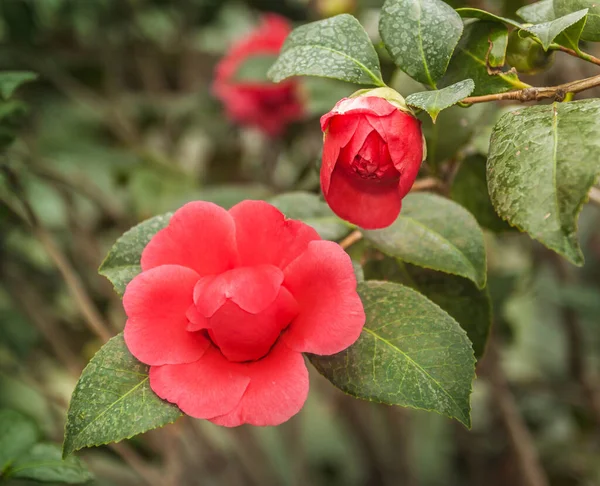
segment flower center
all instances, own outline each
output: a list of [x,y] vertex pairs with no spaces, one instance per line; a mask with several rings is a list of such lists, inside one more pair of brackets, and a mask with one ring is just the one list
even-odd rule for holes
[[397,179],[399,175],[392,162],[387,145],[384,139],[379,135],[377,131],[373,130],[366,138],[362,146],[358,152],[353,154],[349,154],[352,158],[348,157],[349,162],[347,166],[350,172],[358,176],[363,179],[377,181],[384,179]]
[[354,172],[361,177],[367,179],[381,179],[388,173],[390,168],[394,169],[391,163],[380,164],[378,161],[370,160],[358,154],[354,158],[351,167]]

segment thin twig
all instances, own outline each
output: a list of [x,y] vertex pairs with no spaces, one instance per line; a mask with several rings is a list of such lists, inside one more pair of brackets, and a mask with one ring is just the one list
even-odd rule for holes
[[589,62],[600,66],[600,59],[590,54],[583,52],[579,53],[572,49],[556,44],[552,44],[549,49],[560,51],[577,58],[582,59]]
[[412,187],[410,192],[417,192],[431,190],[439,189],[443,188],[443,183],[438,179],[434,177],[426,177],[421,179],[416,180]]
[[528,102],[539,101],[545,99],[553,99],[556,101],[563,101],[568,93],[577,93],[600,86],[600,75],[551,87],[532,87],[519,90],[501,93],[464,98],[461,103],[468,104],[496,101],[504,101],[509,100],[523,102]]
[[339,243],[342,248],[345,249],[349,248],[351,246],[362,239],[363,237],[362,233],[358,230],[355,230],[351,233]]

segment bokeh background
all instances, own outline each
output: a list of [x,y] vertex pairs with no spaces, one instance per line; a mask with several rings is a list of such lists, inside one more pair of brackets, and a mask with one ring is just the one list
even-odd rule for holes
[[[131,226],[148,217],[173,210],[190,200],[209,200],[228,207],[243,199],[267,199],[289,190],[318,192],[318,165],[322,138],[317,119],[356,87],[316,78],[301,81],[306,117],[289,128],[281,139],[270,140],[254,129],[232,125],[211,90],[215,65],[232,43],[255,28],[262,12],[276,12],[299,24],[345,10],[355,13],[376,43],[379,0],[0,0],[0,70],[36,71],[40,78],[20,89],[15,100],[0,103],[0,119],[15,111],[8,103],[19,103],[18,123],[1,137],[18,137],[0,158],[0,408],[18,411],[34,420],[46,440],[61,443],[69,397],[84,365],[102,344],[98,325],[119,333],[125,321],[121,303],[108,282],[95,272],[115,239]],[[494,304],[494,331],[473,388],[473,430],[435,414],[358,401],[344,394],[313,372],[309,399],[302,412],[281,427],[225,429],[188,418],[117,445],[80,451],[79,455],[95,476],[94,485],[419,486],[600,486],[600,208],[587,205],[580,220],[580,237],[587,265],[578,270],[527,237],[512,231],[486,234],[489,259],[489,286]],[[485,105],[443,111],[436,126],[423,119],[431,156],[438,167],[469,158],[482,169],[493,122],[508,106]],[[552,85],[593,75],[597,68],[559,53],[552,68],[529,81],[541,85]],[[459,182],[470,189],[453,194],[464,205],[488,205],[482,170]],[[456,7],[469,5],[512,16],[525,0],[450,2]],[[423,89],[398,72],[382,51],[384,74],[403,95]],[[493,213],[485,226],[498,228]]]

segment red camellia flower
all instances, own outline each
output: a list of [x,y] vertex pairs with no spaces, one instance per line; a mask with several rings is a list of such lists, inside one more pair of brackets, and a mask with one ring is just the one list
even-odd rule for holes
[[390,88],[380,88],[372,90],[359,92],[350,98],[342,99],[331,112],[320,118],[324,136],[323,161],[321,169],[321,186],[327,202],[335,213],[342,218],[366,229],[376,229],[390,226],[399,214],[403,197],[410,191],[425,155],[425,146],[420,121],[415,118],[401,96]]
[[297,80],[289,80],[278,84],[259,81],[237,81],[236,75],[241,66],[251,58],[270,57],[274,61],[291,29],[286,19],[274,14],[264,15],[261,26],[254,32],[233,47],[217,66],[214,84],[214,94],[224,102],[228,116],[234,121],[243,125],[256,126],[272,137],[280,135],[290,123],[300,118],[304,112],[300,99]]
[[257,425],[278,425],[301,410],[308,393],[308,374],[302,352],[326,355],[340,352],[357,340],[366,321],[350,258],[338,244],[321,240],[315,230],[300,221],[288,220],[272,205],[259,201],[244,201],[228,211],[208,202],[190,202],[173,215],[168,226],[157,233],[143,251],[141,262],[142,272],[128,284],[123,300],[128,318],[124,334],[126,345],[136,358],[150,366],[150,386],[158,396],[176,404],[186,414],[228,427],[247,423]]

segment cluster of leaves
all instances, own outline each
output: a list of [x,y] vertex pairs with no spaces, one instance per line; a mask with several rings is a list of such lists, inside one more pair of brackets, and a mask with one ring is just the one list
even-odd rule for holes
[[8,409],[0,409],[0,484],[5,480],[32,480],[40,482],[68,484],[82,484],[94,478],[82,462],[75,456],[62,461],[60,447],[52,443],[40,442],[39,432],[36,426],[30,419],[15,411]]
[[[315,367],[336,386],[357,397],[378,402],[435,411],[470,425],[470,395],[476,360],[483,354],[491,323],[491,303],[486,287],[487,274],[486,253],[481,225],[497,231],[508,227],[499,217],[576,263],[584,263],[576,236],[577,219],[589,191],[600,173],[598,140],[594,137],[600,113],[600,101],[591,100],[521,109],[503,115],[493,128],[486,170],[478,156],[464,160],[451,192],[453,200],[427,194],[411,194],[405,199],[402,214],[392,226],[383,230],[363,232],[367,245],[388,256],[385,260],[371,259],[363,266],[366,279],[358,286],[368,319],[358,343],[335,357],[308,357]],[[520,38],[529,38],[547,52],[564,46],[580,54],[579,39],[596,40],[591,3],[573,12],[565,11],[565,3],[547,0],[518,11],[528,25],[475,9],[453,9],[440,0],[388,0],[383,7],[379,24],[381,37],[394,63],[412,79],[430,88],[407,96],[407,103],[428,113],[435,123],[443,109],[463,109],[454,106],[468,97],[505,92],[528,87],[507,64],[510,30]],[[121,336],[116,336],[91,360],[76,388],[69,413],[64,453],[129,437],[176,420],[179,415],[177,408],[154,397],[148,385],[147,368],[128,354]],[[348,14],[298,27],[290,36],[269,74],[275,82],[294,76],[327,77],[355,84],[385,86],[377,52],[359,21]],[[140,272],[140,254],[150,238],[170,221],[168,213],[149,220],[133,228],[118,240],[100,269],[121,295],[129,281]],[[315,227],[324,238],[338,240],[349,231],[314,194],[296,193],[277,197],[273,202],[290,217],[302,219]],[[257,79],[271,60],[260,59],[241,68],[239,77]],[[490,193],[481,202],[462,198],[469,187],[486,183]],[[436,151],[428,159],[435,166]]]

